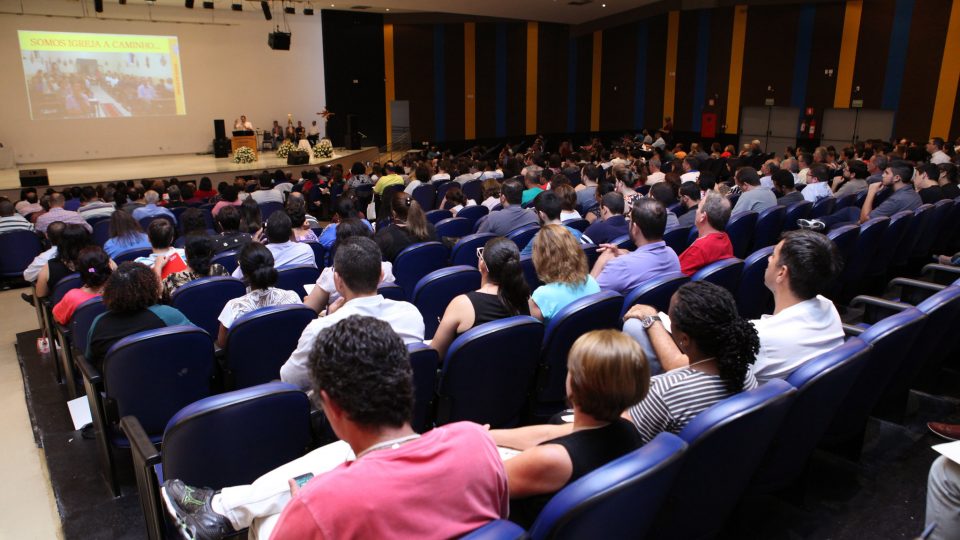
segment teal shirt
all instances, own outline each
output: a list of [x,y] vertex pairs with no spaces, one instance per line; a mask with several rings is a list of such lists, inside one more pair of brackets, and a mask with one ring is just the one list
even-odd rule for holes
[[561,310],[569,304],[583,297],[600,292],[600,288],[597,282],[593,277],[588,275],[583,283],[575,285],[557,282],[543,285],[537,288],[532,294],[532,298],[540,309],[545,322],[550,320]]
[[535,199],[537,195],[543,191],[540,187],[534,187],[524,190],[522,193],[522,197],[521,204],[526,204],[531,201]]

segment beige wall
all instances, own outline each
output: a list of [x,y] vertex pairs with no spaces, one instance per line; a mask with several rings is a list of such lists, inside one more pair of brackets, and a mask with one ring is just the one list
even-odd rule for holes
[[[202,10],[200,0],[191,11],[178,2],[149,8],[137,0],[121,7],[116,0],[106,0],[101,18],[94,18],[93,1],[86,0],[88,15],[83,17],[83,5],[75,0],[33,0],[22,2],[25,13],[65,15],[54,17],[19,14],[19,0],[0,0],[0,113],[0,142],[13,149],[18,164],[58,161],[208,152],[212,151],[213,119],[222,118],[227,124],[228,136],[234,120],[244,113],[259,128],[269,128],[275,118],[284,124],[288,113],[308,127],[313,119],[323,124],[317,113],[325,104],[320,9],[315,16],[286,15],[292,35],[291,51],[274,51],[267,46],[267,34],[284,21],[276,12],[272,21],[266,21],[257,3],[244,2],[244,12],[230,12],[229,2],[217,0],[217,10]],[[59,31],[178,36],[187,115],[166,117],[52,120],[31,120],[17,37],[17,30]]]

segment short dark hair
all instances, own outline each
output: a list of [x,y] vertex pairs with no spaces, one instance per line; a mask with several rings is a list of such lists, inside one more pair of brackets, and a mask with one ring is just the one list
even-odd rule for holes
[[508,204],[515,205],[513,204],[519,205],[522,201],[522,194],[524,190],[522,183],[515,179],[509,179],[502,183],[501,192]]
[[251,289],[264,290],[276,284],[278,277],[278,273],[275,267],[275,261],[271,251],[259,242],[249,242],[238,252],[238,263],[245,280]]
[[240,213],[237,207],[233,205],[221,207],[216,218],[222,232],[235,231],[239,230],[241,218],[240,217]]
[[96,197],[97,195],[96,189],[94,187],[87,185],[89,186],[84,186],[81,190],[81,196],[84,201],[88,201]]
[[3,198],[5,199],[0,200],[0,216],[6,217],[13,216],[15,210],[15,206],[9,199]]
[[656,241],[662,239],[666,227],[667,217],[667,211],[663,204],[655,199],[648,198],[644,198],[634,202],[631,212],[631,219],[632,223],[638,226],[644,237],[648,240]]
[[714,174],[707,172],[701,172],[696,182],[698,186],[701,191],[708,191],[713,190],[716,184],[716,177]]
[[613,215],[622,215],[624,212],[624,197],[618,192],[611,192],[604,194],[601,200],[601,206],[607,208]]
[[187,238],[184,246],[187,263],[196,275],[208,275],[212,264],[212,260],[216,253],[216,244],[211,238],[205,235],[192,235]]
[[699,187],[696,182],[683,182],[680,187],[680,196],[686,196],[694,201],[699,201],[701,197],[701,191]]
[[182,232],[186,235],[205,235],[207,227],[204,212],[198,208],[187,208],[180,216],[179,220]]
[[147,234],[152,247],[156,249],[168,248],[172,245],[174,238],[174,228],[168,220],[159,218],[154,220],[149,224]]
[[789,287],[793,293],[804,300],[812,298],[824,291],[828,283],[842,271],[842,262],[837,247],[828,237],[821,233],[805,230],[796,230],[784,234],[777,263],[789,269]]
[[381,251],[377,245],[372,239],[363,237],[352,237],[338,244],[334,259],[334,270],[351,290],[358,294],[372,293],[376,291],[380,280],[381,270]]
[[290,217],[284,212],[274,211],[267,220],[266,227],[266,236],[270,243],[283,243],[290,240],[292,229],[292,223]]
[[737,180],[752,186],[760,186],[760,178],[756,170],[752,167],[743,167],[737,171],[736,176]]
[[295,197],[292,197],[287,200],[285,207],[285,211],[291,221],[291,226],[299,228],[306,222],[306,203],[304,199]]
[[536,210],[544,213],[548,220],[554,220],[559,219],[562,209],[562,204],[561,199],[554,191],[544,191],[537,196],[535,203]]
[[364,426],[376,427],[383,426],[400,427],[411,421],[414,399],[413,376],[406,346],[389,324],[376,318],[353,315],[320,332],[316,338],[309,357],[312,388],[316,394],[323,392],[343,411],[350,420]]
[[893,176],[899,176],[904,184],[912,184],[913,167],[908,162],[899,160],[888,163],[887,169],[890,169]]
[[936,164],[926,163],[917,166],[917,171],[926,175],[930,179],[934,180],[938,180],[940,175],[940,171]]
[[110,312],[123,314],[139,312],[159,302],[160,296],[160,286],[158,278],[152,269],[142,264],[130,261],[121,263],[107,280],[102,296],[104,305]]
[[809,169],[808,176],[812,176],[821,182],[828,182],[831,177],[830,172],[826,166],[820,163],[812,165]]
[[784,188],[793,189],[795,185],[795,179],[792,173],[789,170],[781,169],[771,175],[771,178],[775,186],[781,189]]
[[660,182],[655,184],[650,188],[649,197],[654,199],[661,203],[665,207],[676,202],[676,196],[673,185],[668,182]]
[[869,175],[869,173],[866,165],[863,161],[857,160],[851,160],[847,162],[847,167],[848,169],[855,179],[866,179]]

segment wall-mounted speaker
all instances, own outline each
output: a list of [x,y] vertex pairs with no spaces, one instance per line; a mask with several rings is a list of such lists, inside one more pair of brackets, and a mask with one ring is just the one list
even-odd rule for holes
[[268,44],[272,50],[289,50],[291,41],[291,33],[281,32],[273,32],[268,35]]
[[272,19],[272,15],[269,3],[266,1],[261,1],[260,3],[265,19],[269,21]]

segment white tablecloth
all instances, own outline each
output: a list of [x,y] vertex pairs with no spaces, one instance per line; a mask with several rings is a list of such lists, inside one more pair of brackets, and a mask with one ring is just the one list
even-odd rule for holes
[[304,139],[300,139],[298,144],[298,148],[301,150],[307,151],[309,153],[312,149],[312,148],[308,140]]

